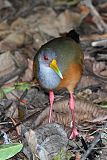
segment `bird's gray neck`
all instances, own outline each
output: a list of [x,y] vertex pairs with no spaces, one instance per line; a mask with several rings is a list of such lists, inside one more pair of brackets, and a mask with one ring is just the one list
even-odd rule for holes
[[49,67],[42,64],[39,66],[39,75],[38,79],[43,88],[50,90],[52,90],[56,89],[59,84],[61,79],[60,78],[54,71],[54,70]]

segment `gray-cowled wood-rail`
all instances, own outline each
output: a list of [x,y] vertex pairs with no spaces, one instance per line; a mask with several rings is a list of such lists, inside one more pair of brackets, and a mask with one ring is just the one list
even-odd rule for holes
[[69,104],[72,115],[72,131],[70,137],[71,138],[75,138],[78,134],[75,124],[74,107],[74,102],[73,93],[76,86],[79,81],[82,74],[83,68],[83,60],[84,58],[82,50],[79,43],[79,36],[76,32],[75,30],[71,30],[70,32],[66,34],[67,35],[63,37],[55,38],[45,44],[39,49],[34,58],[34,66],[33,64],[34,70],[34,76],[37,80],[42,88],[49,91],[50,99],[50,103],[49,120],[49,124],[52,120],[52,109],[54,98],[54,90],[59,90],[63,88],[65,88],[69,91],[70,95],[70,100]]

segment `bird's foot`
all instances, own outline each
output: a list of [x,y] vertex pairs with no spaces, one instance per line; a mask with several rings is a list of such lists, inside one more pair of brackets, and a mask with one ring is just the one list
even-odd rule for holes
[[74,128],[76,127],[72,128],[72,131],[70,136],[69,139],[75,139],[79,134],[76,128]]

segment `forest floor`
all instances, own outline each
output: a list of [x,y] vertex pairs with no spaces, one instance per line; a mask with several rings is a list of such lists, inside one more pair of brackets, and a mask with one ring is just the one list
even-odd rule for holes
[[[15,160],[23,159],[28,160],[36,159],[45,160],[89,160],[107,160],[107,4],[106,0],[99,1],[95,0],[91,1],[92,0],[72,0],[74,1],[66,0],[49,0],[51,1],[45,0],[0,0],[0,88],[0,144],[11,141],[12,142],[22,142],[23,146],[24,146],[22,151],[10,159]],[[74,92],[75,102],[75,113],[76,125],[80,135],[75,140],[70,140],[69,138],[71,126],[71,114],[69,108],[69,94],[66,89],[55,92],[55,96],[54,109],[52,114],[54,118],[53,123],[48,124],[49,102],[49,96],[47,92],[45,92],[33,78],[33,60],[35,55],[40,47],[51,39],[61,36],[73,29],[74,27],[80,36],[80,41],[81,47],[84,53],[84,70],[80,81]]]

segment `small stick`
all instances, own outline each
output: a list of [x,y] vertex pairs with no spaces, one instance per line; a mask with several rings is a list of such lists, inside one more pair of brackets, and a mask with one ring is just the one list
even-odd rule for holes
[[86,160],[86,159],[94,148],[98,142],[101,137],[101,135],[103,131],[107,126],[107,124],[106,122],[104,126],[102,126],[102,130],[100,131],[99,132],[98,136],[97,136],[91,145],[88,149],[83,155],[81,159],[82,160]]
[[95,41],[90,44],[94,47],[107,47],[107,39],[102,39],[104,40]]

